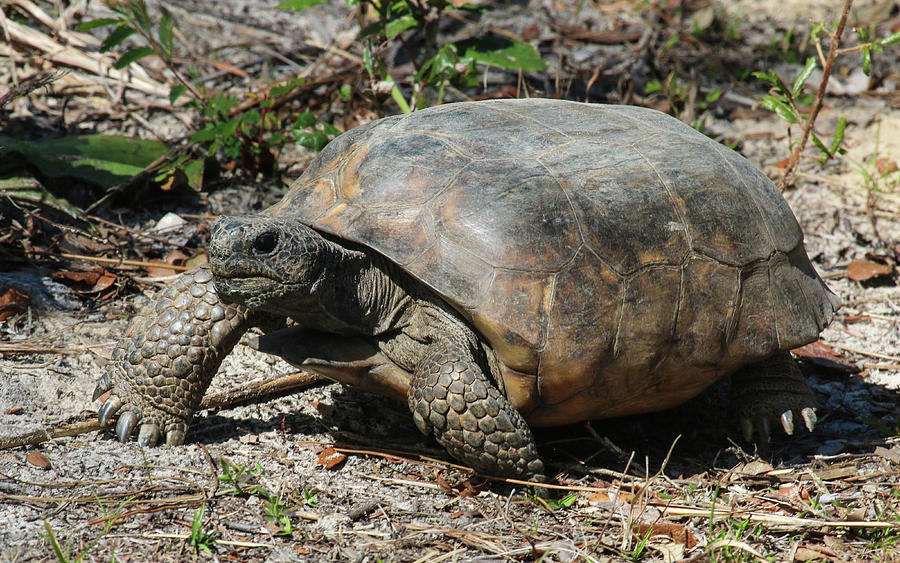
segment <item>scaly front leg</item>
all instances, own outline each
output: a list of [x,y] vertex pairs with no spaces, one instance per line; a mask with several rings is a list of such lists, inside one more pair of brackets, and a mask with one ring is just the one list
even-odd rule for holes
[[206,265],[184,273],[159,295],[154,303],[141,311],[131,322],[123,339],[117,344],[110,362],[94,391],[93,400],[111,389],[111,393],[99,410],[99,422],[105,426],[114,414],[120,413],[115,433],[120,441],[125,442],[139,424],[138,443],[143,446],[154,446],[163,434],[168,445],[178,445],[184,442],[187,428],[221,362],[253,323],[245,307],[223,304],[218,298],[213,283],[213,276]]
[[540,458],[530,429],[522,416],[499,390],[491,383],[466,346],[437,341],[419,365],[408,392],[408,403],[417,426],[423,434],[432,435],[454,458],[486,474],[524,478],[541,482],[545,480],[543,463]]

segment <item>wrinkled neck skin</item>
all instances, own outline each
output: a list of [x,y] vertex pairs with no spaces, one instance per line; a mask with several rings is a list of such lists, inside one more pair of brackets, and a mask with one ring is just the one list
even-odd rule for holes
[[394,265],[376,253],[349,249],[322,237],[325,247],[325,259],[320,275],[305,295],[286,295],[283,311],[295,321],[301,325],[330,332],[376,335],[404,326],[415,308],[415,300],[396,282],[397,276],[391,274]]

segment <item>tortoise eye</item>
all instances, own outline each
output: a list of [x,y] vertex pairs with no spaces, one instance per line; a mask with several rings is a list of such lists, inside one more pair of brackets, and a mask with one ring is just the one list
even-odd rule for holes
[[278,241],[278,237],[276,233],[272,232],[265,232],[256,238],[253,245],[254,251],[259,254],[268,254],[274,251]]

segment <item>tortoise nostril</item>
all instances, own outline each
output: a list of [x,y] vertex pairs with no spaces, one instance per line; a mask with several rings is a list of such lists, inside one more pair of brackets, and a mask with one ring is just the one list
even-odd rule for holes
[[274,251],[278,242],[278,237],[276,233],[269,231],[271,232],[266,232],[258,236],[254,242],[253,247],[254,251],[259,254],[269,254]]

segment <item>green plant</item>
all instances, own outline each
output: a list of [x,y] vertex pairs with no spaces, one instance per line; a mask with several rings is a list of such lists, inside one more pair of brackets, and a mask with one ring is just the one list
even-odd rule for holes
[[313,508],[318,507],[317,494],[313,489],[303,489],[302,494],[304,500],[304,504],[313,507]]
[[[286,508],[286,504],[279,496],[272,493],[259,482],[263,476],[262,469],[257,463],[253,469],[248,470],[245,465],[231,463],[223,459],[221,463],[223,472],[218,478],[220,482],[230,485],[234,488],[223,493],[236,496],[251,495],[259,498],[264,502],[265,519],[280,527],[276,535],[291,536],[293,532],[290,516]],[[317,506],[316,494],[310,489],[303,490],[304,503],[311,506]]]
[[105,522],[102,531],[87,546],[84,550],[73,559],[71,559],[71,538],[67,539],[65,549],[61,545],[55,532],[49,522],[45,520],[44,523],[45,532],[43,534],[50,543],[57,561],[61,563],[79,563],[90,551],[112,528],[119,514],[123,512],[126,505],[132,501],[133,497],[125,500],[116,507],[112,514],[108,514],[105,507],[98,498],[98,502],[104,514]]
[[658,92],[665,96],[674,115],[683,121],[690,120],[690,124],[693,128],[701,133],[705,132],[709,109],[720,98],[723,93],[721,89],[713,89],[701,95],[697,88],[689,89],[682,87],[675,73],[671,72],[664,81],[654,80],[648,81],[645,87],[645,94],[650,95]]
[[[358,7],[361,21],[367,21],[367,14],[375,14],[375,19],[363,27],[360,38],[365,42],[362,60],[372,86],[368,91],[378,102],[380,97],[389,95],[404,113],[442,102],[446,86],[469,87],[477,84],[475,65],[490,66],[508,70],[525,71],[543,70],[547,65],[530,44],[506,37],[492,36],[473,38],[453,43],[439,44],[438,29],[442,15],[447,11],[470,12],[487,10],[459,0],[346,0],[348,5]],[[408,100],[388,71],[379,46],[395,40],[400,42],[414,67],[414,74],[407,79],[413,87]],[[324,0],[291,0],[280,3],[279,8],[300,10],[320,3]],[[422,41],[422,49],[414,48],[412,42],[415,37]]]
[[559,499],[552,499],[542,498],[536,495],[527,495],[530,501],[534,504],[548,509],[554,511],[571,507],[578,497],[577,493],[571,493]]
[[[134,36],[138,36],[145,45],[128,48],[116,61],[115,68],[123,68],[148,56],[156,56],[163,62],[178,83],[170,89],[169,98],[173,106],[185,95],[189,96],[184,106],[197,110],[204,117],[201,127],[190,135],[189,141],[206,147],[208,154],[214,155],[220,150],[228,159],[239,159],[244,168],[253,172],[272,173],[275,165],[273,149],[292,142],[320,151],[328,141],[341,133],[335,127],[320,122],[307,110],[290,118],[286,126],[273,110],[279,100],[288,98],[291,93],[305,85],[305,79],[296,78],[285,81],[262,92],[262,99],[246,108],[241,105],[241,98],[207,91],[196,68],[188,66],[186,74],[175,58],[175,21],[170,14],[164,13],[156,23],[150,16],[144,0],[123,0],[107,4],[119,17],[97,19],[83,23],[78,29],[85,30],[107,27],[113,28],[101,45],[100,52],[108,52]],[[202,161],[182,156],[171,160],[161,167],[154,180],[162,183],[171,180],[178,169],[196,175],[197,168],[202,169]]]
[[[800,106],[809,106],[812,101],[812,96],[803,94],[803,89],[809,78],[818,66],[816,57],[809,57],[802,70],[795,79],[790,87],[771,69],[765,72],[754,72],[752,75],[771,84],[769,92],[760,101],[761,105],[766,109],[773,112],[790,125],[798,123],[802,120]],[[821,152],[819,159],[822,164],[839,154],[845,154],[845,150],[842,146],[845,128],[847,122],[845,117],[841,116],[834,131],[830,145],[826,145],[814,132],[810,132],[810,138]],[[788,131],[790,136],[790,127]]]
[[639,561],[641,558],[646,548],[653,530],[652,526],[650,526],[643,535],[639,537],[633,548],[629,551],[626,551],[622,554],[633,561]]
[[[882,51],[886,47],[900,42],[900,32],[896,32],[887,37],[875,40],[871,39],[872,32],[864,28],[857,30],[863,43],[853,47],[840,49],[840,43],[853,0],[846,0],[839,20],[832,25],[823,21],[814,25],[810,34],[817,56],[807,58],[803,68],[790,87],[771,69],[765,72],[755,72],[754,76],[770,83],[769,93],[761,99],[761,104],[788,123],[788,137],[792,152],[779,185],[782,190],[791,182],[794,169],[805,147],[807,140],[811,139],[820,152],[820,161],[824,162],[845,152],[842,146],[846,120],[843,116],[839,118],[830,144],[826,145],[814,132],[813,128],[824,98],[829,78],[837,56],[859,50],[862,57],[862,69],[865,74],[869,74],[873,53]],[[802,103],[801,93],[806,82],[821,64],[822,76],[806,117],[802,118],[797,106]],[[790,125],[802,123],[803,127],[800,137],[795,143],[791,138]],[[823,48],[823,39],[826,35],[829,40],[827,56]]]
[[191,527],[191,533],[188,539],[188,544],[194,548],[195,554],[199,555],[201,551],[208,555],[212,555],[212,551],[215,547],[214,539],[217,534],[216,530],[208,531],[203,528],[203,518],[205,509],[205,505],[201,505],[193,514],[193,519]]

